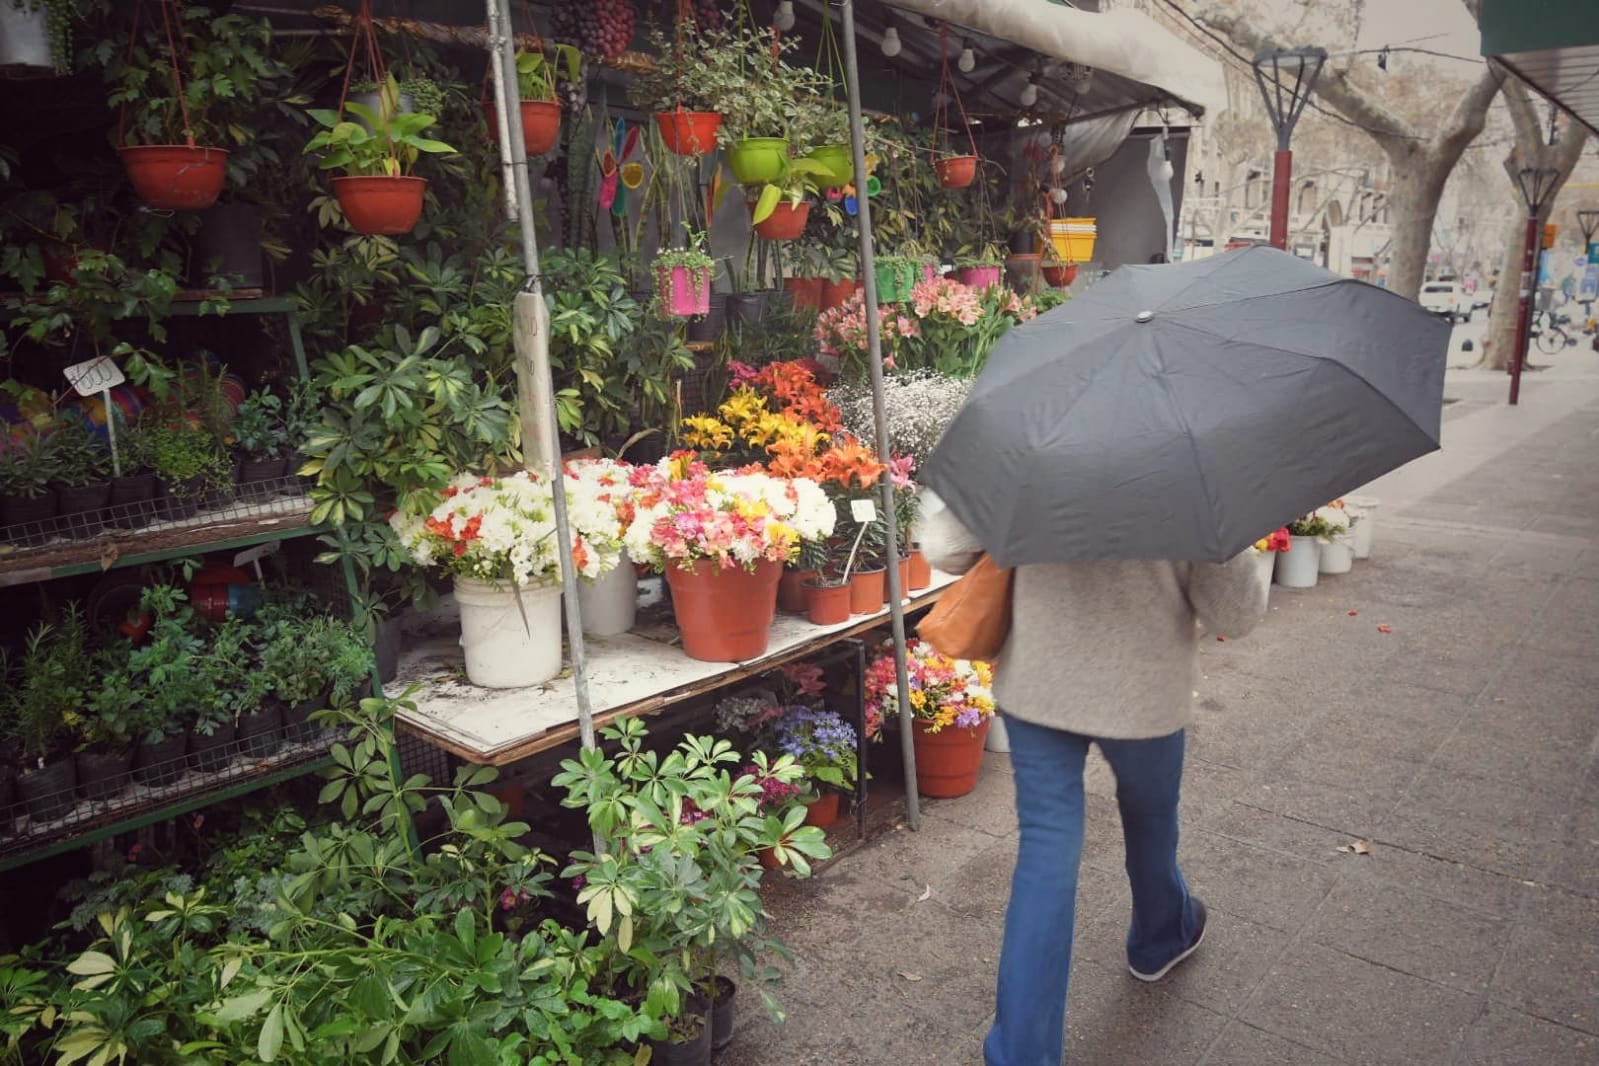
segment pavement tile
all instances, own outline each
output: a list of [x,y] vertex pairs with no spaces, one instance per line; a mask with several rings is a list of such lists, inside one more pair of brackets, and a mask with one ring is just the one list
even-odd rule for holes
[[1238,1015],[1241,1021],[1356,1064],[1442,1064],[1451,1062],[1452,1049],[1479,1011],[1477,998],[1316,944],[1302,942],[1294,945],[1272,968],[1256,1000]]
[[[1466,726],[1439,746],[1432,760],[1435,767],[1446,770],[1459,770],[1481,778],[1506,784],[1517,789],[1568,797],[1583,782],[1591,758],[1586,750],[1576,747],[1552,747],[1547,738],[1534,731],[1520,730],[1512,734],[1496,728],[1491,732],[1473,723]],[[1493,716],[1494,708],[1482,712],[1486,716]]]
[[1419,777],[1402,805],[1381,825],[1380,839],[1409,849],[1524,878],[1539,879],[1549,870],[1562,839],[1567,813],[1566,798],[1513,787],[1457,770],[1434,766]]
[[1218,1042],[1203,1058],[1204,1066],[1289,1066],[1339,1066],[1346,1061],[1339,1059],[1235,1020],[1229,1023]]
[[1534,887],[1523,879],[1393,846],[1380,840],[1372,843],[1370,854],[1346,862],[1341,868],[1346,877],[1366,879],[1379,884],[1401,887],[1461,907],[1502,918],[1513,918],[1519,915]]
[[1358,777],[1348,779],[1349,788],[1279,776],[1271,783],[1260,783],[1238,797],[1239,801],[1292,819],[1357,837],[1370,838],[1404,794],[1406,785],[1415,775],[1417,769],[1413,768],[1407,773],[1390,774],[1388,782],[1374,781],[1366,788]]
[[1455,1061],[1460,1066],[1550,1066],[1554,1064],[1578,1064],[1599,1061],[1599,1036],[1588,1034],[1497,1006],[1490,1006],[1469,1029],[1460,1057]]
[[954,823],[926,818],[920,832],[901,826],[866,844],[850,854],[822,874],[822,882],[847,876],[853,882],[875,883],[912,896],[919,894],[926,885],[939,881],[996,842],[989,834],[960,830]]
[[1516,929],[1491,989],[1491,997],[1497,1002],[1550,1021],[1599,1036],[1599,901],[1548,890],[1533,895],[1525,911],[1525,921]]
[[1074,972],[1067,1022],[1066,1063],[1178,1063],[1196,1062],[1225,1025],[1226,1017],[1169,995],[1164,989],[1135,981],[1123,968],[1118,971],[1089,964]]
[[1208,906],[1251,922],[1279,930],[1296,930],[1323,902],[1335,881],[1335,873],[1324,866],[1207,831],[1186,833],[1179,848],[1180,863],[1191,892],[1205,900]]
[[1549,878],[1550,882],[1559,888],[1572,893],[1599,900],[1599,810],[1590,799],[1579,799],[1574,805],[1574,814],[1568,827],[1565,845]]
[[1238,795],[1250,788],[1256,778],[1255,774],[1194,757],[1185,760],[1181,799],[1181,816],[1183,827],[1203,827],[1208,820],[1225,810]]
[[1345,878],[1334,889],[1309,926],[1307,936],[1315,942],[1373,962],[1467,992],[1486,990],[1513,928],[1508,920],[1469,910],[1424,895],[1365,878]]
[[1352,834],[1284,816],[1258,806],[1235,800],[1228,809],[1221,813],[1206,829],[1219,835],[1316,864],[1328,864],[1339,858],[1338,848],[1351,842]]

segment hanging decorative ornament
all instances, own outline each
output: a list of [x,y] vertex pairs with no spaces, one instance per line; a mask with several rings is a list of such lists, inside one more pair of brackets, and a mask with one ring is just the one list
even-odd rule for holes
[[781,0],[777,7],[773,20],[774,27],[780,31],[786,32],[792,30],[797,21],[793,6],[792,0]]
[[882,39],[881,48],[882,53],[885,57],[892,58],[898,56],[902,50],[902,44],[896,27],[890,25],[885,31]]
[[1064,205],[1068,199],[1068,193],[1066,188],[1057,186],[1050,189],[1049,195],[1051,200],[1055,205],[1060,206]]
[[645,171],[643,164],[638,162],[629,162],[621,167],[619,174],[623,186],[630,190],[636,190],[644,183]]
[[847,215],[854,217],[858,216],[859,207],[859,203],[855,194],[851,193],[845,195],[843,201],[843,206]]
[[875,197],[882,191],[882,181],[875,175],[869,175],[866,183],[867,193],[868,197]]

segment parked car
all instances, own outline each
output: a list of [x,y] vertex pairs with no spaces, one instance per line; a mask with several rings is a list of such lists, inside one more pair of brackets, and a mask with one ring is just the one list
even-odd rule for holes
[[1453,282],[1428,282],[1423,285],[1418,301],[1423,308],[1452,322],[1470,322],[1475,309],[1469,301],[1464,301],[1458,285]]

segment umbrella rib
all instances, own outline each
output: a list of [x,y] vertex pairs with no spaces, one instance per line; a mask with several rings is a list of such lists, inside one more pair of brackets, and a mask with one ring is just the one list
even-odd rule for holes
[[1199,455],[1197,444],[1191,425],[1184,415],[1170,384],[1164,352],[1157,347],[1156,356],[1160,365],[1160,382],[1162,391],[1171,407],[1174,416],[1180,425],[1189,444],[1190,453],[1194,463],[1195,476],[1200,485],[1207,511],[1213,511],[1212,496]]

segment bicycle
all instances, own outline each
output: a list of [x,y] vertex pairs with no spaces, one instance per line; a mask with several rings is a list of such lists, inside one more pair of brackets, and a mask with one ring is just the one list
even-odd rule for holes
[[1560,319],[1567,316],[1557,316],[1551,311],[1539,311],[1535,313],[1530,332],[1539,350],[1545,354],[1553,355],[1565,348],[1576,344],[1576,338],[1567,333]]

